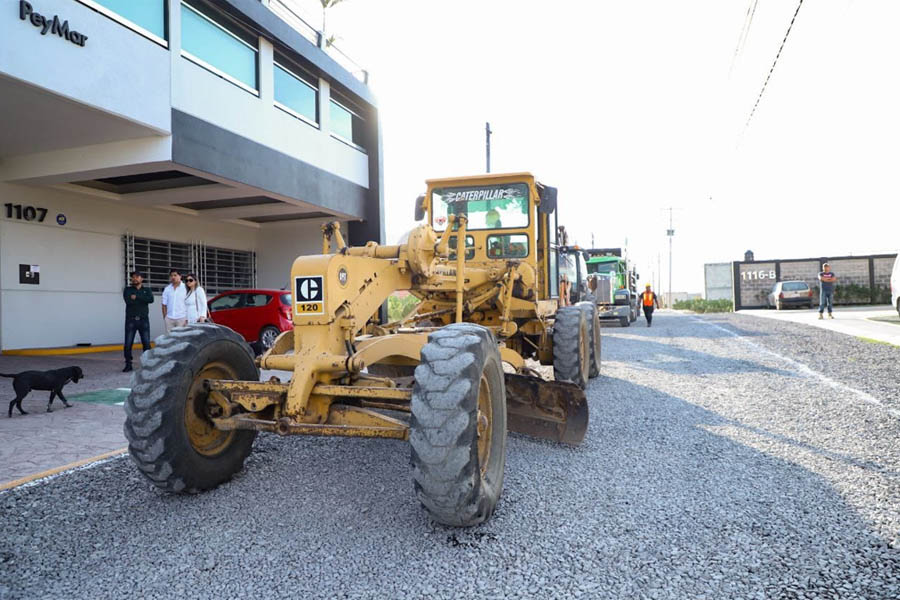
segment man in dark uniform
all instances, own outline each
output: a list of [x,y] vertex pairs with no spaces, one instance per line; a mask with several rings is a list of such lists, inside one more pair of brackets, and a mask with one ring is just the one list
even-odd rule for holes
[[151,290],[143,287],[143,278],[141,273],[135,271],[130,274],[132,284],[123,290],[123,297],[126,307],[124,357],[126,365],[122,372],[129,372],[133,370],[133,363],[132,349],[136,333],[139,333],[144,352],[150,349],[150,336],[149,313],[148,306],[155,301]]
[[646,283],[645,290],[639,297],[640,303],[643,308],[643,311],[647,322],[647,326],[650,327],[652,322],[652,318],[654,307],[659,308],[658,298],[651,288],[651,283]]

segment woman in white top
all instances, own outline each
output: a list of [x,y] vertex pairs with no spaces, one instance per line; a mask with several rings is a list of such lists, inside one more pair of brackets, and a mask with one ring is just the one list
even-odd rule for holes
[[193,273],[189,273],[185,280],[187,288],[185,303],[188,324],[208,321],[209,317],[207,298],[205,291],[200,285],[198,278]]

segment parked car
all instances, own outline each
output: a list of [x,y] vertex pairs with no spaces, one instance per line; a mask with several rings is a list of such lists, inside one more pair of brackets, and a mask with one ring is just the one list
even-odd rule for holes
[[805,281],[782,281],[775,284],[767,299],[767,306],[770,308],[774,307],[777,310],[781,310],[787,306],[805,306],[808,308],[813,308],[813,291]]
[[293,327],[291,310],[292,304],[290,291],[267,289],[239,289],[225,292],[214,297],[208,304],[212,322],[229,327],[244,337],[246,341],[256,346],[257,351],[261,352],[271,347],[280,333],[289,330]]
[[900,316],[900,252],[898,252],[898,256],[895,260],[891,277],[891,286],[892,304],[896,309]]

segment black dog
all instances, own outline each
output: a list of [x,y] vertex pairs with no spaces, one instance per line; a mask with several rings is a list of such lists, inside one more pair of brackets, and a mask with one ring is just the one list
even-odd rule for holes
[[46,412],[52,412],[51,405],[57,395],[67,408],[71,406],[67,401],[62,392],[62,388],[70,381],[77,383],[84,376],[81,367],[75,366],[66,368],[46,371],[27,371],[16,374],[4,374],[0,373],[0,377],[13,378],[13,387],[16,393],[16,398],[9,403],[8,418],[12,416],[13,407],[16,406],[22,415],[28,414],[22,407],[22,401],[30,391],[35,390],[47,391],[51,392]]

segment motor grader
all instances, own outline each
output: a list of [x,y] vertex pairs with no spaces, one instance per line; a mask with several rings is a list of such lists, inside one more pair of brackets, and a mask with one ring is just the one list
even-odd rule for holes
[[[453,526],[472,526],[491,516],[502,490],[507,430],[570,444],[580,443],[587,429],[588,409],[583,387],[600,369],[600,332],[594,303],[560,306],[555,188],[540,184],[528,173],[427,180],[427,193],[415,200],[416,219],[427,221],[415,227],[401,245],[348,247],[336,221],[323,226],[323,254],[296,258],[291,270],[294,329],[281,334],[272,347],[256,360],[246,342],[229,329],[209,323],[175,329],[144,355],[126,406],[125,432],[135,464],[156,486],[174,492],[193,492],[213,488],[241,469],[257,433],[387,438],[410,441],[414,484],[418,499],[436,521]],[[396,291],[407,291],[421,300],[412,314],[391,323],[378,319],[382,305]],[[260,369],[291,372],[291,379],[260,381]],[[547,381],[534,370],[537,364],[552,365],[556,380]]]

